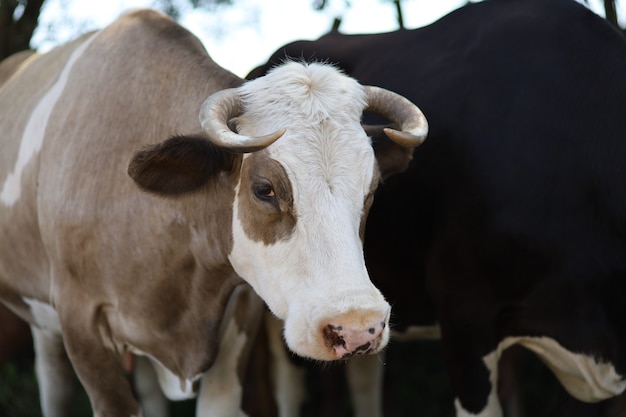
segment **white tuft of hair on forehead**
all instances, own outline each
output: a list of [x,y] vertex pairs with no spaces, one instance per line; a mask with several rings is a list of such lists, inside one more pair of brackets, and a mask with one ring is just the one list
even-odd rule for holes
[[246,83],[238,89],[244,108],[243,115],[236,120],[240,133],[255,136],[285,128],[287,133],[267,149],[270,155],[281,161],[287,170],[292,167],[298,171],[300,179],[310,191],[316,188],[316,180],[325,179],[324,183],[318,185],[338,191],[353,180],[366,177],[373,169],[374,161],[370,138],[366,135],[360,124],[362,113],[366,105],[366,93],[363,86],[331,64],[289,61],[273,69],[265,76]]
[[[366,94],[364,88],[354,79],[344,74],[341,70],[330,64],[288,61],[284,64],[274,68],[263,77],[250,81],[239,87],[238,91],[244,105],[244,118],[238,122],[240,128],[250,131],[259,129],[274,131],[284,127],[285,121],[297,127],[313,126],[327,120],[332,120],[339,124],[349,123],[359,119],[366,105]],[[257,135],[263,132],[249,132]]]

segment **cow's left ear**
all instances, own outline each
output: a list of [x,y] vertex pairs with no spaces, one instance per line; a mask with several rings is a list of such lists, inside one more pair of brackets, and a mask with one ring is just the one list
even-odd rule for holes
[[130,162],[127,171],[130,176],[143,190],[164,196],[175,196],[199,190],[221,172],[231,170],[234,165],[234,160],[238,156],[213,144],[204,136],[200,134],[188,136],[175,136],[159,144],[151,145],[136,153]]
[[407,169],[411,160],[412,160],[414,148],[407,148],[399,145],[387,137],[382,129],[390,127],[389,125],[363,125],[364,131],[371,137],[374,150],[382,178],[385,179],[392,175],[402,172]]

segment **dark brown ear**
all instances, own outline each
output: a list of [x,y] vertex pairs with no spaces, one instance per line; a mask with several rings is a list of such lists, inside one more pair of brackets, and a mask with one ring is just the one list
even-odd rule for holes
[[383,130],[384,128],[393,127],[390,125],[363,125],[364,130],[372,139],[372,143],[382,178],[385,179],[392,175],[402,172],[407,169],[411,160],[412,160],[414,148],[407,148],[399,145],[387,137]]
[[202,135],[192,135],[190,136],[175,136],[161,143],[149,146],[135,154],[128,166],[128,174],[143,190],[161,195],[174,196],[199,190],[221,172],[231,170],[237,156],[224,149],[216,147]]

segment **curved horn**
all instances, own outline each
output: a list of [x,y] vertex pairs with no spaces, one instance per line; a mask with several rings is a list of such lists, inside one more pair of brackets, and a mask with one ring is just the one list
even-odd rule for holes
[[392,140],[403,147],[411,148],[416,147],[422,144],[426,137],[428,132],[428,124],[424,115],[418,107],[404,97],[398,94],[382,88],[373,86],[365,86],[367,97],[367,106],[365,110],[374,113],[381,115],[400,127],[401,131],[389,128],[384,129],[385,134]]
[[199,118],[202,128],[211,142],[218,146],[226,148],[239,153],[253,152],[264,148],[270,145],[285,133],[285,128],[265,136],[256,137],[241,135],[232,131],[227,124],[229,120],[242,114],[243,106],[236,89],[231,88],[219,91],[208,97],[201,106]]

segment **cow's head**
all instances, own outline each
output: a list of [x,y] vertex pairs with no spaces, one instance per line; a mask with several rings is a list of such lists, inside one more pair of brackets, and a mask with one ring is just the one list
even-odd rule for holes
[[[394,93],[374,87],[364,87],[332,66],[290,62],[239,88],[220,91],[207,99],[201,108],[200,121],[208,140],[176,138],[176,144],[153,146],[136,155],[128,171],[142,187],[152,191],[170,193],[202,187],[217,170],[206,168],[206,159],[218,153],[223,169],[233,173],[235,192],[232,204],[232,244],[228,259],[237,273],[252,285],[276,316],[285,321],[285,336],[288,346],[298,354],[321,360],[334,360],[355,354],[379,352],[388,341],[390,306],[370,281],[365,265],[362,246],[363,225],[383,170],[393,172],[397,164],[406,165],[414,148],[424,140],[427,130],[426,120],[416,106]],[[365,109],[384,115],[401,129],[385,131],[399,147],[383,146],[379,155],[359,122]],[[177,170],[175,186],[170,183],[171,169]],[[168,158],[175,162],[163,164]],[[185,179],[180,181],[182,168]]]

